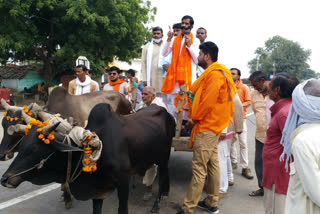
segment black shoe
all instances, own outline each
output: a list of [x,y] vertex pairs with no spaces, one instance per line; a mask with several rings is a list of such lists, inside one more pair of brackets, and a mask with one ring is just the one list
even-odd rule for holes
[[218,207],[212,207],[208,205],[207,204],[205,201],[205,200],[201,201],[200,201],[197,206],[198,207],[204,210],[205,210],[210,213],[214,214],[218,214],[219,212],[219,211]]

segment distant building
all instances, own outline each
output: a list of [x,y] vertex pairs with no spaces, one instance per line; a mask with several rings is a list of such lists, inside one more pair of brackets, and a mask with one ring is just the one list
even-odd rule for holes
[[19,91],[23,91],[25,87],[29,88],[35,85],[40,84],[45,81],[39,74],[39,72],[31,66],[0,66],[0,75],[1,87],[16,89]]

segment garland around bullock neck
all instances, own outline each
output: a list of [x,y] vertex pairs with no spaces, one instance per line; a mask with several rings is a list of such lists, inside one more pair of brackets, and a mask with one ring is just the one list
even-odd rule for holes
[[[89,140],[90,142],[92,138],[92,135],[96,135],[95,131],[90,133],[92,134],[87,134],[81,144],[84,146],[84,154],[83,165],[84,165],[82,170],[85,172],[93,172],[97,170],[97,166],[96,162],[92,161],[91,155],[92,153],[92,149],[89,144]],[[34,118],[33,117],[28,125],[27,123],[27,128],[25,128],[25,135],[27,135],[32,127],[32,125],[37,125],[43,127],[49,125],[49,122],[45,121],[43,122]],[[54,131],[50,132],[50,134],[46,136],[42,133],[43,128],[38,128],[37,131],[39,133],[38,138],[44,142],[46,144],[50,144],[51,140],[55,139],[54,135]],[[25,105],[23,109],[26,114],[30,116],[32,115],[32,110],[28,110],[27,106]],[[13,121],[13,118],[7,116],[7,120]],[[17,116],[16,118],[15,116],[14,121],[18,120]],[[5,111],[4,116],[8,115]],[[22,122],[23,121],[23,117],[21,117]]]
[[89,144],[89,140],[90,142],[92,138],[92,135],[96,135],[96,133],[94,132],[90,132],[93,134],[87,134],[84,139],[82,143],[81,143],[84,147],[84,154],[83,165],[84,165],[82,170],[85,172],[93,172],[97,170],[96,162],[93,162],[91,157],[90,157],[92,153],[92,149]]
[[[19,118],[17,117],[12,118],[12,117],[6,115],[8,114],[9,113],[5,112],[3,114],[4,118],[6,116],[6,121],[7,119],[10,123],[11,122],[19,120]],[[25,104],[23,108],[23,109],[26,114],[30,116],[32,115],[32,110],[28,110],[28,108]],[[21,121],[23,121],[23,117],[21,115]]]

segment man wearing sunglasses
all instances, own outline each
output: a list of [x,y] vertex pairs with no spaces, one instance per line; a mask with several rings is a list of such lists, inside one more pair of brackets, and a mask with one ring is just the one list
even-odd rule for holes
[[127,95],[129,86],[127,82],[124,80],[120,79],[120,75],[121,71],[118,67],[114,66],[112,66],[108,71],[107,69],[108,75],[108,79],[109,83],[104,86],[103,90],[107,91],[110,90],[116,90],[121,93],[125,95]]

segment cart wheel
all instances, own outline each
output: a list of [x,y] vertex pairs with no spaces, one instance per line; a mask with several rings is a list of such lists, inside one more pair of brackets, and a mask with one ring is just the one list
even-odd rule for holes
[[9,104],[12,106],[15,106],[16,104],[16,102],[12,99],[10,98]]

